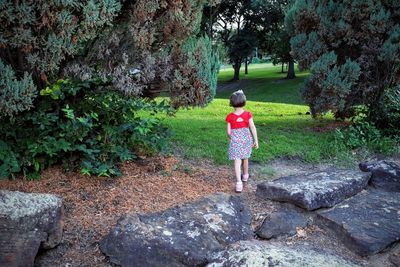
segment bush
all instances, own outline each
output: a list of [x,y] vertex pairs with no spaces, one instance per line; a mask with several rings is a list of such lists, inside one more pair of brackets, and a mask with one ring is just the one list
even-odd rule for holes
[[357,109],[357,115],[353,119],[353,123],[348,127],[344,129],[337,129],[335,134],[336,144],[341,144],[348,148],[353,149],[358,149],[365,148],[372,152],[382,153],[386,154],[394,152],[396,148],[396,142],[394,139],[384,136],[381,131],[377,128],[375,124],[369,120],[367,116],[368,112],[367,108],[363,106],[359,106]]
[[164,102],[159,103],[142,98],[128,98],[120,92],[105,90],[95,81],[88,82],[64,80],[60,80],[53,85],[42,90],[33,111],[26,111],[15,117],[5,116],[0,118],[1,127],[0,132],[0,177],[13,177],[18,173],[23,173],[29,179],[40,177],[40,172],[45,168],[56,163],[62,163],[65,168],[70,170],[79,168],[82,173],[89,175],[112,176],[121,174],[117,164],[119,162],[134,159],[137,151],[155,152],[163,149],[170,132],[154,115],[159,112],[171,112],[170,107]]
[[400,127],[400,85],[393,87],[386,90],[385,91],[380,98],[378,107],[374,107],[374,112],[372,113],[373,121],[377,124],[380,129],[383,129],[384,133],[390,135],[400,135],[398,131],[399,131]]

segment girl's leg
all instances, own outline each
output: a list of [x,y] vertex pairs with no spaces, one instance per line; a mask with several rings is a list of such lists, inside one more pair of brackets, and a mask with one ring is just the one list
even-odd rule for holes
[[248,159],[244,159],[243,162],[243,170],[242,181],[247,182],[249,177],[249,164]]
[[249,173],[249,163],[248,159],[243,159],[243,175],[248,175]]
[[238,159],[235,159],[234,161],[235,173],[237,181],[237,183],[242,182],[241,179],[241,168],[242,160]]
[[238,192],[242,192],[243,188],[243,184],[241,180],[241,165],[242,161],[239,159],[234,161],[235,170],[236,180],[235,191]]

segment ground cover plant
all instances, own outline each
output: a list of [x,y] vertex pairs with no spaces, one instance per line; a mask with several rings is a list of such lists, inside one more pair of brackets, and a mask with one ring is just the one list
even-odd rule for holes
[[[336,121],[331,113],[314,120],[309,113],[309,108],[303,101],[299,90],[309,72],[298,72],[297,79],[292,80],[284,79],[286,74],[281,72],[281,67],[270,64],[254,64],[250,66],[248,75],[241,74],[241,81],[234,83],[229,82],[233,72],[232,68],[222,68],[219,74],[219,89],[214,101],[205,108],[196,108],[188,110],[181,110],[176,113],[176,117],[165,120],[175,133],[174,139],[177,145],[182,148],[182,153],[188,157],[209,158],[219,164],[228,164],[227,155],[228,139],[225,132],[226,125],[225,116],[233,110],[229,106],[229,96],[234,90],[243,89],[248,99],[246,108],[252,112],[257,129],[260,143],[260,149],[254,152],[251,160],[261,162],[281,157],[296,158],[311,162],[326,160],[345,161],[357,156],[357,146],[348,146],[336,129],[347,126],[351,121]],[[378,152],[391,153],[395,147],[393,142],[386,140],[383,148],[375,142],[373,149]],[[368,142],[360,145],[368,146]],[[363,152],[362,157],[368,156]]]
[[[143,98],[128,98],[120,92],[105,90],[101,83],[94,81],[88,82],[64,80],[59,81],[41,91],[34,110],[22,112],[19,116],[13,117],[5,116],[0,118],[1,127],[0,132],[0,178],[13,177],[20,172],[29,179],[39,178],[42,170],[54,164],[61,163],[66,170],[78,170],[85,175],[117,176],[121,174],[118,163],[136,158],[137,153],[142,153],[150,154],[163,149],[170,131],[154,115],[159,112],[170,112],[171,108],[163,102],[159,103]],[[143,110],[151,115],[144,117],[139,116]]]

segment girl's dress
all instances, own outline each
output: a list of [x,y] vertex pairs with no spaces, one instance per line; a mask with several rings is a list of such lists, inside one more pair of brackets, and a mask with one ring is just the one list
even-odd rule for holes
[[241,159],[246,159],[250,158],[253,143],[252,136],[249,129],[249,121],[251,117],[252,119],[252,115],[249,111],[245,111],[238,115],[232,113],[228,114],[226,118],[226,122],[230,123],[231,127],[231,133],[229,147],[228,152],[230,160]]

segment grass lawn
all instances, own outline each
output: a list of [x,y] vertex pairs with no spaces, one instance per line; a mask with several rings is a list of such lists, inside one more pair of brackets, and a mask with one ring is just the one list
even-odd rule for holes
[[285,74],[280,73],[281,67],[268,64],[255,64],[249,66],[249,75],[242,73],[240,82],[233,83],[227,82],[233,77],[233,69],[222,69],[219,75],[219,87],[223,89],[217,93],[214,101],[204,108],[196,108],[188,110],[181,110],[177,112],[176,117],[168,118],[164,121],[175,131],[174,143],[181,148],[185,156],[192,158],[209,158],[220,164],[228,163],[227,155],[228,139],[226,135],[226,127],[225,116],[234,110],[229,106],[229,95],[238,88],[243,89],[248,99],[245,109],[252,112],[257,129],[259,138],[260,148],[253,152],[252,160],[261,162],[280,157],[291,157],[300,158],[306,161],[315,162],[335,156],[337,152],[330,143],[333,139],[332,132],[322,130],[335,122],[330,115],[320,120],[315,120],[305,113],[310,109],[302,102],[299,89],[308,73],[304,72],[296,72],[297,78],[293,80],[284,80]]

